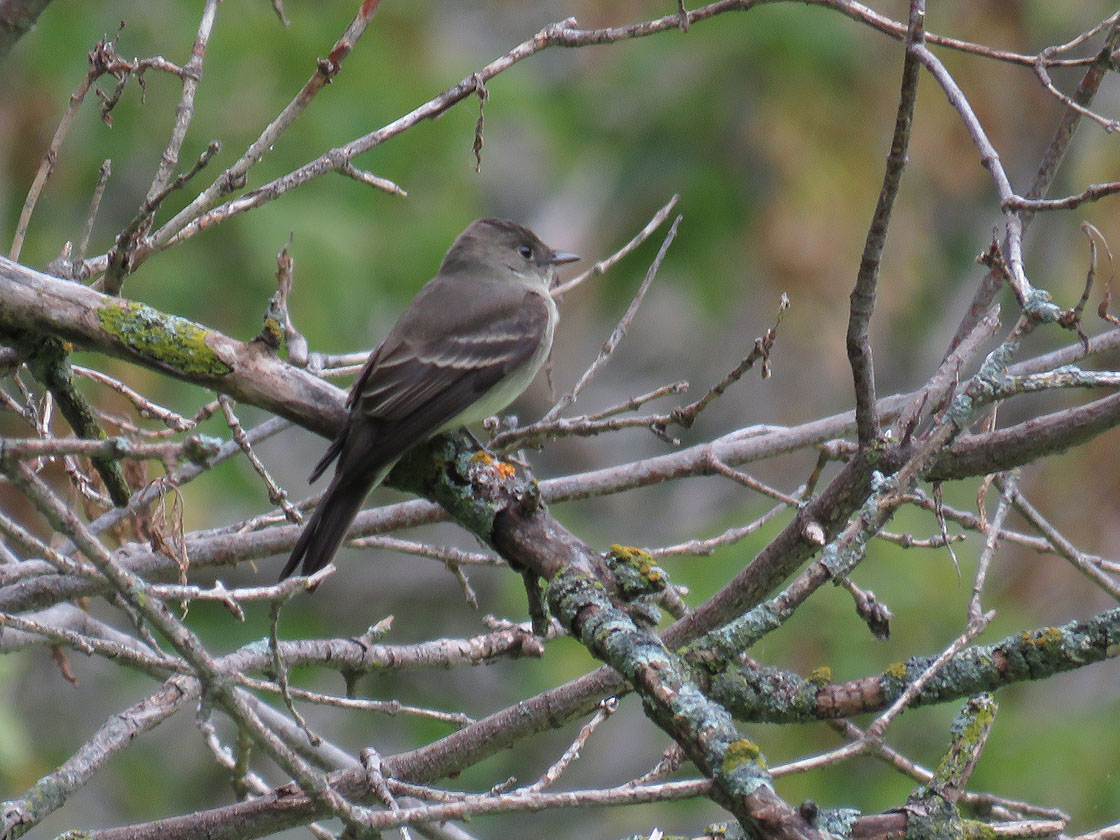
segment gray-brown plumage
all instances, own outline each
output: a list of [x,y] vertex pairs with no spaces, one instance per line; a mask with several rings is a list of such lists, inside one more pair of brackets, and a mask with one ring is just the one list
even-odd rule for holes
[[473,222],[450,247],[436,276],[417,294],[380,346],[373,351],[349,394],[347,423],[312,472],[312,482],[337,458],[336,472],[321,502],[303,530],[280,576],[286,579],[302,561],[302,574],[310,575],[330,562],[369,491],[380,483],[404,453],[441,432],[478,421],[501,410],[523,392],[539,370],[549,352],[558,315],[549,289],[555,279],[556,265],[577,260],[577,255],[553,251],[527,228],[503,219],[483,219]]

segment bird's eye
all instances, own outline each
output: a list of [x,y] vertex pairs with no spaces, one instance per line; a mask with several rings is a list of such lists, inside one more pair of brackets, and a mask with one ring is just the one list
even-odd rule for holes
[[518,248],[518,252],[523,258],[527,259],[531,259],[533,254],[532,249],[529,245],[523,244]]

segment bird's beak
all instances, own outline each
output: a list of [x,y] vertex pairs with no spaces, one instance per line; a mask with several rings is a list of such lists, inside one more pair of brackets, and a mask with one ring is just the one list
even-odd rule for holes
[[581,259],[580,255],[569,252],[557,252],[553,251],[550,258],[550,263],[554,265],[571,263]]

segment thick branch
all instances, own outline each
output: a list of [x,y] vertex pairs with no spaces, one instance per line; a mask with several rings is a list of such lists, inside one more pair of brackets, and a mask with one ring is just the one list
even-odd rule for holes
[[1114,394],[1085,405],[1059,411],[991,432],[961,436],[950,448],[939,457],[928,475],[929,481],[943,481],[1001,472],[1030,463],[1084,443],[1120,425],[1120,394]]
[[[464,526],[505,553],[511,563],[527,568],[542,578],[565,581],[564,597],[554,605],[574,633],[589,630],[585,642],[592,652],[632,678],[651,715],[716,783],[712,795],[746,826],[763,827],[774,837],[807,838],[819,836],[798,813],[775,796],[755,746],[737,734],[724,711],[703,699],[676,658],[670,655],[654,669],[640,666],[655,651],[663,651],[655,635],[640,628],[615,604],[601,584],[611,582],[597,554],[562,527],[534,498],[531,486],[522,481],[508,481],[468,456],[450,440],[442,440],[447,450],[404,459],[396,471],[397,482],[435,499]],[[275,379],[286,366],[257,349],[135,303],[108,298],[86,288],[67,284],[7,262],[0,264],[0,300],[9,293],[16,305],[0,314],[0,325],[54,333],[221,390],[229,386],[232,375],[256,363],[274,368]],[[600,616],[614,628],[612,639],[622,634],[637,640],[634,650],[603,643],[601,633],[586,626],[590,615]],[[238,386],[250,401],[263,397],[248,377],[238,379]],[[296,419],[292,409],[282,410],[275,393],[267,396],[266,407]],[[322,807],[337,791],[319,787],[316,793]],[[17,317],[12,310],[26,311],[26,317]]]
[[[179,378],[238,394],[327,435],[342,418],[341,392],[249,346],[180,319],[170,324],[193,338],[188,347],[205,358],[217,359],[227,369],[198,369],[195,358],[176,347],[170,363],[155,353],[159,347],[136,333],[105,328],[103,312],[110,309],[109,327],[121,318],[132,324],[154,323],[160,329],[169,317],[136,304],[112,300],[81,286],[41,275],[4,261],[0,265],[0,326],[28,325],[171,374]],[[878,452],[873,449],[856,458],[818,499],[801,511],[793,524],[750,565],[745,578],[733,581],[719,596],[690,619],[668,631],[669,644],[676,645],[755,602],[820,547],[816,534],[833,532],[866,497],[871,469],[891,473],[905,456],[901,451]],[[550,575],[579,556],[593,569],[598,558],[541,508],[524,517],[492,519],[483,536],[522,562]],[[478,761],[480,750],[476,747],[460,754],[443,742],[387,761],[385,769],[406,778],[442,776],[463,760]],[[609,671],[602,670],[560,693],[566,700],[552,693],[540,699],[548,705],[548,714],[536,716],[526,725],[539,729],[581,707],[586,708],[591,690],[617,690],[620,683]],[[742,449],[740,456],[759,457],[784,449],[774,441],[752,453],[755,441],[730,435],[720,445]],[[271,554],[294,538],[296,528],[288,527],[242,538],[265,538]],[[663,457],[672,460],[671,474],[697,474],[678,459],[701,458],[705,446]],[[613,489],[656,480],[648,461]],[[362,792],[363,774],[340,777],[342,791]],[[798,430],[782,430],[778,438],[799,439]],[[1110,418],[1092,425],[1093,432],[1116,420]],[[224,549],[219,552],[228,562],[239,555]],[[526,717],[523,705],[508,723]],[[899,410],[906,398],[894,398],[893,411]],[[466,524],[479,534],[473,514]],[[498,719],[479,722],[497,729]],[[128,317],[140,312],[154,321]],[[431,511],[431,506],[416,502],[413,506]],[[559,557],[547,555],[567,545]],[[271,822],[264,820],[253,825],[260,829]],[[304,800],[301,807],[317,807]],[[281,810],[294,803],[285,800]],[[312,402],[307,394],[319,394]]]
[[333,436],[345,417],[343,391],[272,356],[257,344],[243,343],[179,317],[161,312],[141,303],[106,296],[87,287],[37,272],[0,256],[0,331],[20,331],[58,336],[83,347],[136,363],[261,407],[326,436]]
[[[957,653],[923,688],[910,705],[914,707],[942,703],[1019,682],[1037,680],[1116,657],[1120,640],[1120,609],[1110,610],[1087,620],[1076,620],[1061,626],[1042,627],[1032,631],[1020,631],[991,644],[970,646]],[[884,673],[841,683],[822,684],[776,668],[748,667],[734,663],[714,677],[708,690],[739,719],[756,722],[783,723],[844,717],[883,710],[937,657],[930,655],[913,657],[890,666]]]

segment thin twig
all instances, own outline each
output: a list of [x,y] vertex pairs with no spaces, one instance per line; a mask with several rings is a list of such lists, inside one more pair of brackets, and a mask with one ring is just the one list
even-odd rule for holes
[[715,537],[704,539],[695,539],[673,545],[647,549],[651,556],[655,558],[680,555],[711,555],[719,548],[739,542],[754,533],[781,513],[789,509],[788,505],[783,503],[773,507],[759,518],[745,526],[730,528]]
[[279,624],[280,612],[290,593],[285,596],[271,600],[269,614],[269,649],[271,657],[272,673],[286,708],[311,745],[318,746],[322,741],[310,728],[295,706],[289,690],[287,665],[280,653]]
[[390,180],[355,167],[352,163],[348,162],[339,167],[338,172],[343,175],[361,183],[400,197],[407,197],[408,193],[396,183]]
[[59,159],[62,145],[70,129],[77,111],[94,82],[110,68],[118,59],[113,41],[106,39],[94,46],[88,56],[90,66],[85,76],[71,95],[68,104],[39,167],[25,200],[9,252],[9,258],[16,262],[19,258],[30,220],[47,181],[51,176]]
[[542,422],[549,422],[556,419],[563,410],[574,402],[584,387],[607,362],[626,333],[652,282],[657,273],[671,243],[675,238],[679,224],[683,217],[678,215],[671,226],[659,250],[626,311],[604,344],[598,356],[575,384],[542,418]]
[[131,459],[136,460],[158,460],[168,464],[173,464],[183,460],[195,462],[205,461],[218,453],[222,443],[219,439],[204,435],[190,435],[181,442],[147,443],[138,442],[122,437],[115,437],[92,440],[76,438],[52,438],[47,440],[26,438],[0,438],[0,458],[27,459],[73,455],[111,460]]
[[1019,477],[1017,471],[996,477],[1003,480],[1000,482],[1001,496],[994,514],[986,523],[985,543],[980,555],[967,614],[970,623],[980,622],[983,614],[981,599],[991,561],[998,546],[998,537],[1010,507],[1010,502],[1018,492]]
[[302,517],[288,499],[287,491],[280,487],[272,478],[267,469],[254,452],[241,424],[233,409],[233,400],[221,394],[218,400],[234,439],[255,471],[260,476],[266,487],[271,502],[281,508],[289,521],[297,524],[302,522]]
[[161,158],[157,171],[149,188],[144,203],[158,205],[157,198],[164,193],[171,179],[171,174],[178,163],[181,149],[194,113],[194,102],[202,72],[203,62],[221,0],[206,0],[190,57],[181,71],[182,90],[170,136]]
[[676,445],[679,441],[669,438],[664,429],[673,422],[672,414],[656,414],[631,417],[615,417],[599,420],[590,419],[586,416],[571,418],[561,418],[548,422],[542,421],[523,427],[506,431],[497,435],[489,445],[496,453],[504,453],[520,448],[541,446],[546,440],[557,440],[569,437],[591,437],[606,433],[635,428],[645,428],[660,438]]
[[73,256],[74,265],[83,266],[95,221],[106,186],[111,173],[111,161],[107,158],[100,166],[97,180],[84,226]]
[[[153,234],[150,243],[146,243],[146,249],[160,250],[189,223],[196,223],[199,230],[203,225],[200,217],[230,191],[244,185],[248,172],[271,150],[276,142],[307,108],[319,93],[341,70],[342,64],[363,35],[380,4],[379,0],[373,0],[362,4],[342,35],[327,54],[327,58],[319,60],[315,71],[293,99],[245,150],[241,157],[181,211]],[[357,155],[350,155],[337,161],[333,168],[337,169]]]
[[802,499],[786,494],[759,481],[746,473],[731,467],[720,460],[713,454],[710,459],[708,465],[711,471],[759,493],[770,497],[796,509],[804,503]]
[[[1029,523],[1043,535],[1056,552],[1067,560],[1080,572],[1091,581],[1115,599],[1120,600],[1120,585],[1111,577],[1103,572],[1093,560],[1079,550],[1065,537],[1015,488],[1006,488],[1015,508]],[[997,480],[997,484],[1003,492],[1004,486]]]
[[711,387],[700,399],[688,405],[674,409],[670,414],[671,421],[684,428],[691,428],[699,414],[751,369],[758,360],[762,359],[762,378],[767,379],[770,375],[770,355],[777,336],[777,330],[790,306],[789,297],[784,292],[780,297],[774,323],[761,338],[756,338],[751,352],[719,382]]
[[493,436],[486,446],[495,453],[504,453],[514,449],[541,445],[546,440],[552,440],[570,436],[590,436],[626,428],[649,427],[660,423],[664,426],[673,420],[669,414],[617,419],[615,415],[635,410],[648,402],[655,400],[667,395],[681,393],[687,390],[688,383],[684,381],[665,385],[647,393],[594,413],[573,418],[563,418],[550,422],[541,421],[501,432]]
[[[1083,115],[1076,109],[1067,108],[1064,113],[1043,156],[1030,189],[1026,193],[1026,200],[1042,199],[1047,194],[1072,142]],[[1120,26],[1114,24],[1110,27],[1100,51],[1090,63],[1073,96],[1073,100],[1080,105],[1088,105],[1094,98],[1104,80],[1112,72],[1112,54],[1120,45]],[[974,322],[987,312],[1002,286],[1002,279],[997,272],[988,271],[976,291],[968,311],[958,328],[950,347],[955,347],[971,329]],[[1031,209],[1018,210],[1024,234],[1029,228],[1035,215]],[[1008,209],[1016,210],[1013,203]],[[1004,201],[1014,198],[1005,196]]]
[[1108,182],[1099,184],[1092,184],[1080,193],[1057,199],[1033,199],[1014,196],[1003,202],[1003,209],[1038,211],[1045,211],[1074,209],[1087,202],[1093,202],[1120,192],[1120,182]]
[[927,683],[937,675],[944,666],[987,627],[995,613],[989,612],[971,620],[964,633],[959,636],[928,665],[919,676],[906,687],[889,707],[871,723],[864,736],[875,743],[881,743],[885,730],[890,724],[921,692]]
[[434,559],[442,562],[450,568],[462,565],[491,566],[504,566],[506,562],[493,553],[475,552],[467,551],[450,546],[443,546],[381,535],[356,538],[346,544],[355,548],[374,548]]
[[866,239],[856,282],[850,296],[850,309],[846,346],[854,383],[857,432],[860,448],[870,447],[879,436],[879,421],[876,415],[875,376],[868,330],[875,303],[879,271],[892,212],[906,164],[918,84],[920,66],[916,51],[924,40],[925,4],[915,0],[911,3],[901,89],[893,136],[882,185]]
[[118,235],[113,249],[109,252],[106,273],[94,286],[111,295],[119,294],[124,276],[136,268],[134,256],[140,244],[139,240],[148,228],[155,213],[166,198],[173,192],[182,188],[209,164],[210,160],[220,151],[220,144],[213,140],[200,155],[192,167],[161,188],[143,202],[137,212]]
[[535,793],[543,790],[555,783],[573,761],[579,758],[580,753],[595,730],[618,709],[618,698],[612,697],[602,701],[595,715],[580,730],[577,736],[557,761],[549,767],[536,782],[521,789],[526,793]]
[[[405,704],[395,700],[375,700],[351,697],[342,697],[298,688],[288,685],[288,692],[291,698],[299,699],[308,703],[348,710],[380,713],[388,716],[409,715],[451,725],[457,730],[474,722],[473,718],[461,712],[447,712]],[[256,691],[280,692],[280,688],[276,682],[239,675],[239,680],[243,685]]]
[[650,237],[655,230],[659,228],[679,201],[679,194],[674,194],[670,199],[631,240],[618,250],[603,260],[598,261],[588,269],[567,282],[558,286],[552,290],[552,295],[558,298],[590,279],[604,274],[622,259],[632,252]]
[[[213,411],[203,417],[196,416],[193,420],[188,420],[175,412],[160,406],[118,380],[97,370],[73,364],[71,369],[76,373],[113,389],[131,401],[140,415],[145,418],[156,419],[164,423],[174,432],[181,432],[190,430],[201,420],[209,416]],[[216,402],[213,410],[217,409]]]
[[659,781],[671,775],[683,765],[687,758],[679,744],[672,742],[664,751],[657,764],[644,774],[632,780],[630,784],[634,786],[639,786]]
[[1049,66],[1053,55],[1073,49],[1105,29],[1120,22],[1120,12],[1117,12],[1065,44],[1048,47],[1040,52],[1034,66],[1036,75],[1045,88],[1069,109],[1093,120],[1110,133],[1120,130],[1120,121],[1104,118],[1074,99],[1066,95],[1055,86],[1049,72]]
[[240,605],[244,603],[266,600],[274,601],[312,586],[317,586],[334,572],[334,567],[328,566],[307,577],[293,577],[269,586],[226,588],[219,579],[209,588],[193,585],[151,583],[148,587],[152,593],[167,600],[184,601],[218,601],[224,604],[239,621],[245,620]]

